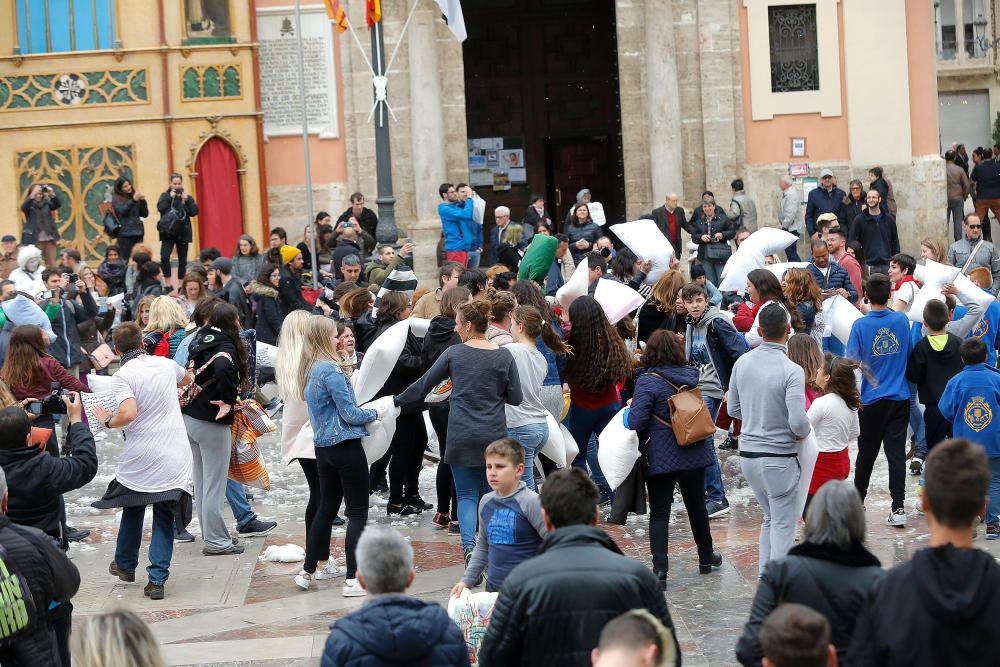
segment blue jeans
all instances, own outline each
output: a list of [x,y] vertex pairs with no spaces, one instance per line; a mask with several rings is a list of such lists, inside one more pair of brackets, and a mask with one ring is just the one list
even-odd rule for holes
[[524,425],[508,429],[508,437],[518,441],[524,449],[524,471],[521,478],[530,490],[536,490],[534,475],[534,459],[547,440],[548,436],[548,427],[546,423]]
[[478,505],[483,495],[490,491],[486,478],[486,466],[469,466],[451,465],[456,491],[458,507],[458,516],[463,552],[474,548],[478,519]]
[[[727,503],[724,486],[722,480],[721,469],[716,450],[713,442],[710,448],[714,462],[709,466],[705,468],[705,488],[706,502],[710,502]],[[705,396],[704,400],[712,416],[714,421],[717,416],[721,405],[722,399]]]
[[477,268],[480,266],[481,256],[481,251],[468,251],[468,268]]
[[987,510],[987,523],[995,523],[1000,521],[1000,457],[992,457],[989,459],[992,475],[988,490],[989,503]]
[[909,404],[909,426],[913,433],[916,439],[916,450],[915,457],[925,459],[927,455],[927,443],[925,426],[922,412],[918,401],[917,388],[916,384],[907,382],[910,391]]
[[258,517],[257,514],[252,510],[246,495],[243,485],[228,478],[226,489],[226,499],[230,506],[237,524],[237,532]]
[[579,453],[572,463],[573,466],[586,470],[589,465],[591,475],[601,491],[602,501],[613,499],[613,494],[600,468],[597,456],[598,445],[597,437],[620,409],[620,404],[614,403],[607,406],[593,410],[582,408],[576,405],[571,405],[566,420],[567,427],[580,449]]
[[[174,545],[174,515],[172,502],[153,503],[153,516],[151,540],[149,550],[150,564],[147,568],[149,583],[161,585],[167,581]],[[127,572],[135,572],[138,562],[146,506],[123,507],[115,553],[115,562],[120,570]]]

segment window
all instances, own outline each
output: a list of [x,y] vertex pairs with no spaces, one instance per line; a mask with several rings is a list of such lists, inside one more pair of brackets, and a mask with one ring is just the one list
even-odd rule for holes
[[15,0],[19,47],[22,54],[110,49],[118,46],[116,34],[115,0]]
[[768,7],[768,17],[771,75],[771,92],[776,93],[810,91],[819,91],[819,80],[818,38],[816,8],[815,4],[807,5],[781,5]]
[[186,43],[193,44],[228,43],[232,42],[230,11],[230,0],[184,0]]

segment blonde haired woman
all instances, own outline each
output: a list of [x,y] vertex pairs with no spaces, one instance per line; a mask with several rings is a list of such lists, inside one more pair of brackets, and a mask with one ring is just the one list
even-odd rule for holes
[[174,298],[167,296],[158,296],[150,303],[148,320],[143,329],[143,347],[148,355],[173,358],[179,346],[185,335],[188,318],[183,308]]
[[296,585],[305,590],[310,588],[313,578],[332,578],[340,574],[339,568],[329,558],[325,567],[317,574],[318,559],[328,554],[333,520],[343,498],[348,520],[345,544],[347,567],[343,596],[348,597],[365,596],[365,591],[356,578],[355,549],[368,517],[369,483],[369,467],[360,439],[368,435],[365,425],[383,416],[374,410],[360,408],[349,380],[351,367],[338,348],[337,323],[324,317],[314,316],[306,324],[303,337],[296,398],[305,401],[314,432],[313,439],[319,493],[317,511],[307,532],[305,561],[302,570],[294,579]]
[[149,627],[138,615],[131,611],[120,609],[91,616],[87,622],[74,628],[70,641],[70,646],[74,664],[78,667],[164,667],[164,662],[159,651],[158,644]]

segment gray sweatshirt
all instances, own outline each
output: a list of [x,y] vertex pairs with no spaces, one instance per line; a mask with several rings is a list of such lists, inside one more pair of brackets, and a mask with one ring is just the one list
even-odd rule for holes
[[803,369],[787,358],[786,346],[764,341],[760,346],[741,356],[734,365],[728,396],[728,412],[732,417],[743,420],[740,442],[740,452],[756,452],[782,454],[797,453],[799,442],[812,431],[805,407],[805,386]]

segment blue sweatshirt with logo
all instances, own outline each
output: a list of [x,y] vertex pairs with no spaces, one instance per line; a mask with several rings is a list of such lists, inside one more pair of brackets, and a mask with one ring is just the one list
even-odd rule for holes
[[[997,363],[997,352],[1000,347],[1000,301],[994,301],[966,337],[977,337],[983,340],[987,347],[987,364],[995,367]],[[966,310],[964,306],[958,305],[955,310],[955,319],[957,320],[964,316]]]
[[882,399],[899,400],[908,400],[910,394],[905,375],[911,348],[911,326],[907,315],[887,309],[870,312],[853,323],[846,350],[846,356],[862,363],[875,380],[874,385],[867,377],[863,377],[861,391],[862,405],[868,405]]
[[989,457],[1000,457],[1000,371],[993,367],[983,363],[968,365],[948,382],[938,404],[939,409],[944,417],[953,424],[953,437],[964,438],[982,445]]

